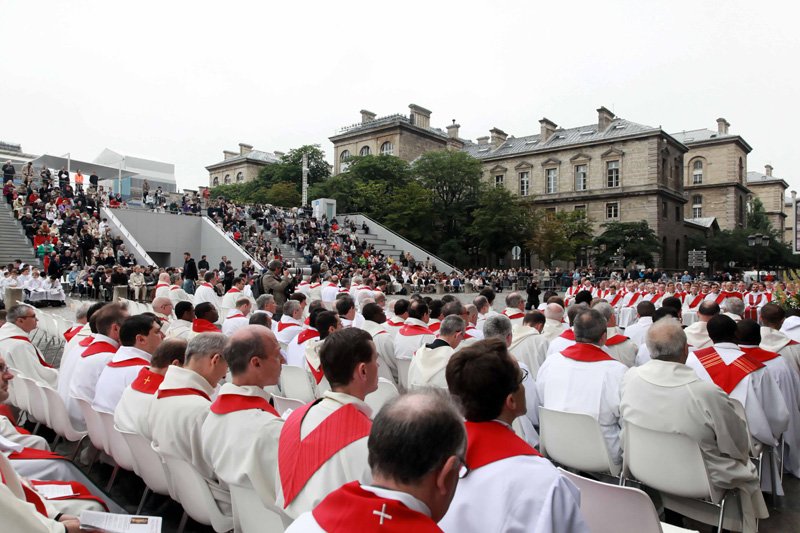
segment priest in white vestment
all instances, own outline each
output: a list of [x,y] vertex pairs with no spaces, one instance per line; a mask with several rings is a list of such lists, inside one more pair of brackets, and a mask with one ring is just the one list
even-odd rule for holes
[[512,327],[517,327],[522,325],[525,314],[525,300],[521,294],[517,292],[511,292],[506,296],[505,301],[506,306],[502,313],[512,321]]
[[195,307],[204,302],[212,303],[218,311],[220,310],[220,300],[213,286],[217,281],[216,275],[212,272],[207,272],[204,277],[204,281],[197,286],[194,293],[193,302]]
[[252,307],[252,303],[250,299],[245,297],[241,297],[236,302],[236,306],[232,309],[228,310],[227,315],[222,325],[221,331],[225,336],[229,337],[239,330],[249,325],[249,315]]
[[620,412],[624,421],[652,430],[685,435],[698,443],[708,472],[714,500],[718,502],[726,489],[738,489],[742,491],[745,531],[756,532],[755,519],[767,517],[767,510],[759,488],[758,473],[749,458],[750,441],[745,420],[738,415],[732,399],[720,388],[699,378],[692,368],[686,366],[688,350],[685,334],[676,320],[665,318],[653,325],[648,334],[647,341],[653,359],[642,366],[629,370],[622,381]]
[[653,322],[652,318],[655,311],[655,306],[650,301],[641,301],[636,308],[638,317],[637,321],[629,325],[625,329],[625,334],[637,347],[644,344],[645,336],[647,331]]
[[776,304],[772,303],[768,303],[761,308],[761,320],[762,324],[761,335],[762,339],[761,348],[779,353],[787,358],[787,362],[800,374],[800,343],[792,339],[785,333],[780,331],[786,316],[784,309]]
[[607,323],[607,330],[606,341],[603,349],[616,360],[629,367],[635,366],[637,350],[636,344],[618,330],[616,326],[616,317],[613,309],[609,303],[602,299],[591,306],[601,312],[606,319]]
[[30,332],[37,328],[38,321],[34,307],[26,304],[17,304],[8,309],[5,323],[0,328],[0,353],[5,359],[7,364],[18,373],[39,383],[55,388],[58,380],[58,370],[47,363],[39,350],[30,339]]
[[445,370],[450,358],[462,340],[466,324],[460,316],[450,315],[443,320],[439,329],[439,335],[434,341],[419,348],[414,354],[409,368],[408,389],[412,390],[424,387],[434,387],[444,389],[448,388],[445,376]]
[[282,315],[276,326],[275,336],[277,340],[281,345],[286,346],[301,332],[304,326],[303,321],[303,306],[298,300],[289,299],[284,303]]
[[542,313],[536,312],[528,312],[523,319],[523,324],[513,329],[512,334],[512,342],[508,350],[516,357],[518,361],[525,364],[531,374],[531,378],[535,380],[541,365],[545,360],[549,343],[547,339],[541,333],[546,323],[546,319]]
[[686,327],[685,331],[691,351],[710,347],[713,343],[707,331],[707,324],[709,320],[720,313],[720,306],[711,300],[706,300],[698,306],[697,315],[697,321]]
[[191,331],[193,322],[195,318],[194,311],[194,305],[190,302],[178,302],[175,306],[175,313],[176,319],[171,322],[166,333],[166,337],[183,339],[188,341]]
[[372,337],[377,349],[379,360],[379,376],[398,384],[398,371],[394,351],[394,337],[389,332],[386,325],[386,316],[382,308],[376,303],[366,303],[362,309],[362,314],[365,319],[362,329],[368,332]]
[[543,313],[544,313],[546,320],[541,333],[544,338],[549,342],[563,333],[563,332],[570,327],[564,322],[565,310],[562,306],[556,303],[550,303],[545,306]]

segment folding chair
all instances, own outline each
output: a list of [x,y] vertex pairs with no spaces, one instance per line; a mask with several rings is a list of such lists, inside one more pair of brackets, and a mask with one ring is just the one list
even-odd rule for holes
[[292,520],[276,506],[274,502],[266,503],[261,499],[253,488],[234,485],[230,486],[235,531],[239,533],[282,533],[291,524]]
[[581,471],[595,473],[609,473],[613,476],[620,476],[621,465],[615,464],[612,459],[598,421],[590,415],[578,413],[572,413],[539,407],[539,429],[542,454],[563,466]]
[[398,376],[399,388],[404,391],[408,390],[408,382],[409,370],[411,362],[411,359],[402,359],[398,358],[396,360],[398,372]]
[[50,427],[58,436],[54,442],[53,447],[57,444],[58,439],[61,438],[69,442],[77,442],[77,444],[72,459],[76,457],[84,438],[88,435],[87,431],[80,430],[73,427],[66,407],[62,398],[54,388],[43,386],[39,388],[43,395],[48,406],[48,410],[50,415]]
[[365,399],[365,403],[370,406],[373,412],[373,415],[377,414],[383,406],[386,403],[393,398],[399,396],[399,391],[392,381],[387,380],[384,378],[379,378],[377,390],[367,395]]
[[170,489],[170,485],[165,468],[160,457],[153,449],[150,442],[140,435],[122,430],[115,426],[115,430],[120,434],[127,444],[131,453],[134,471],[144,482],[147,488],[143,494],[135,514],[140,514],[150,492],[169,496],[177,500],[173,495]]
[[281,373],[279,385],[283,396],[306,403],[315,400],[315,390],[312,384],[313,379],[309,372],[302,368],[290,365],[283,365]]

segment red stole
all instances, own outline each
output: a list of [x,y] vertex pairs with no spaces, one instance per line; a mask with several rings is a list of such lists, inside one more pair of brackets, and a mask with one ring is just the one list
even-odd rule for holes
[[115,362],[109,362],[106,366],[113,368],[118,368],[140,366],[149,366],[150,362],[143,358],[137,357],[133,358]]
[[12,336],[11,339],[20,340],[29,343],[34,349],[37,357],[41,365],[48,368],[53,368],[52,365],[48,364],[44,359],[36,346],[32,343],[28,337],[24,336]]
[[81,330],[83,326],[82,325],[78,325],[69,329],[63,333],[64,339],[68,342]]
[[99,342],[94,342],[85,350],[81,353],[81,357],[85,358],[86,357],[102,353],[116,353],[118,348],[111,344],[107,342],[103,341],[97,341]]
[[632,297],[630,299],[626,307],[631,307],[636,303],[640,296],[640,292],[634,292]]
[[298,345],[303,343],[313,338],[317,338],[321,335],[317,330],[309,328],[302,331],[298,334],[297,341]]
[[227,317],[227,319],[238,318],[244,318],[245,316],[241,313],[237,313]]
[[198,333],[203,333],[208,332],[219,333],[219,330],[216,325],[204,319],[194,319],[192,326],[192,331]]
[[197,389],[186,387],[187,388],[166,389],[158,390],[156,394],[156,398],[158,399],[181,396],[187,396],[192,395],[201,396],[210,402],[210,397],[203,391]]
[[322,400],[318,400],[292,412],[284,424],[279,440],[278,472],[284,496],[284,508],[288,507],[312,476],[318,471],[320,467],[338,452],[350,444],[369,435],[372,421],[353,405],[348,404],[338,409],[303,439],[301,439],[301,424],[310,408]]
[[387,320],[387,324],[393,327],[400,327],[404,326],[404,322],[400,321],[401,322],[394,322],[391,320]]
[[261,397],[233,394],[220,394],[210,406],[211,412],[222,415],[244,410],[257,409],[271,414],[279,418],[281,417],[276,410],[271,406],[267,400]]
[[509,315],[504,310],[503,314],[506,316],[511,320],[520,319],[524,318],[524,313],[520,312]]
[[312,510],[312,515],[321,528],[330,533],[349,533],[355,531],[362,533],[385,532],[399,532],[432,533],[442,531],[431,518],[409,508],[400,501],[381,497],[362,488],[357,480],[344,485],[330,494]]
[[429,335],[433,335],[433,332],[427,327],[422,326],[418,325],[411,325],[405,324],[399,329],[399,334],[405,336]]
[[277,326],[277,330],[280,332],[290,327],[300,327],[299,325],[295,323],[283,322],[279,322]]
[[19,452],[12,452],[7,459],[14,460],[68,460],[60,455],[50,451],[31,448],[23,448],[23,450]]
[[660,299],[664,296],[664,293],[655,293],[651,296],[650,301],[653,303],[657,302]]
[[90,335],[79,341],[79,345],[83,347],[88,347],[94,340],[94,335]]
[[728,394],[732,392],[744,377],[757,370],[764,367],[762,363],[756,360],[750,358],[746,355],[741,356],[728,365],[724,361],[712,346],[694,352],[696,356],[711,378],[713,382]]
[[717,297],[715,301],[720,306],[727,297],[730,294],[725,291],[721,291]]
[[744,347],[740,346],[739,349],[743,351],[750,359],[763,363],[770,360],[777,358],[780,354],[776,352],[773,352],[762,349],[759,347]]
[[429,324],[428,329],[433,333],[434,333],[438,332],[441,326],[441,322],[436,322]]
[[473,422],[467,421],[465,424],[467,435],[466,465],[473,470],[504,459],[517,456],[541,456],[536,450],[515,434],[512,430],[497,422]]
[[700,293],[698,295],[694,296],[694,298],[690,301],[688,305],[689,309],[693,309],[698,306],[704,300],[705,296],[704,294]]
[[585,362],[615,361],[608,353],[607,353],[599,347],[588,343],[576,343],[576,344],[565,349],[560,352],[563,356],[576,361]]
[[165,377],[152,371],[146,367],[141,369],[135,380],[131,384],[132,389],[147,394],[155,394]]
[[232,288],[227,292],[228,294],[233,293],[240,293],[241,291],[237,288],[233,287],[235,288]]
[[567,329],[562,332],[559,336],[560,337],[571,341],[575,341],[575,335],[573,330],[571,329]]
[[625,336],[620,334],[617,334],[607,339],[605,345],[608,346],[612,346],[620,344],[629,339]]
[[472,333],[478,329],[473,326],[467,326],[464,333],[466,338],[477,338],[475,337],[477,336]]
[[156,290],[163,287],[170,287],[170,285],[165,283],[160,283],[155,286]]
[[615,307],[624,296],[625,295],[621,292],[617,292],[614,296],[612,300],[609,302],[612,307]]
[[322,368],[316,369],[306,357],[306,362],[309,369],[315,380],[316,384],[319,384],[324,376],[324,372]]

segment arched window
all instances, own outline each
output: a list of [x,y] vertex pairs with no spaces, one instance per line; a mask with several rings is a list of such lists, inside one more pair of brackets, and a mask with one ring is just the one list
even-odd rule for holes
[[697,195],[693,195],[692,200],[693,198],[692,205],[692,218],[702,218],[702,207],[703,199],[702,195]]
[[359,154],[361,156],[366,156],[370,155],[370,148],[367,146],[365,146],[361,148]]
[[393,155],[393,145],[391,142],[387,141],[382,144],[380,150],[381,155]]
[[214,186],[218,186],[219,184],[219,179],[216,175],[214,178],[213,176],[212,185]]
[[243,174],[242,172],[238,172],[236,176],[236,182],[239,183],[243,181]]
[[226,174],[224,178],[224,183],[226,184],[230,184],[231,182],[231,178],[229,174]]
[[703,163],[701,160],[697,160],[693,163],[693,167],[692,174],[693,179],[692,183],[695,185],[698,184],[702,184],[703,180]]
[[340,168],[341,172],[345,172],[348,168],[349,164],[348,160],[350,159],[351,155],[348,150],[343,150],[340,154]]

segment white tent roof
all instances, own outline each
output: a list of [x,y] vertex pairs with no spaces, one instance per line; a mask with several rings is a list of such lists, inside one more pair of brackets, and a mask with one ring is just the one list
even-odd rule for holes
[[[116,167],[110,166],[57,156],[45,154],[40,156],[33,160],[34,167],[40,167],[45,166],[49,168],[58,170],[69,166],[69,171],[74,172],[80,170],[83,175],[87,178],[93,173],[97,175],[100,179],[117,179],[120,175],[120,170]],[[123,169],[121,173],[122,178],[134,176],[138,174]]]

